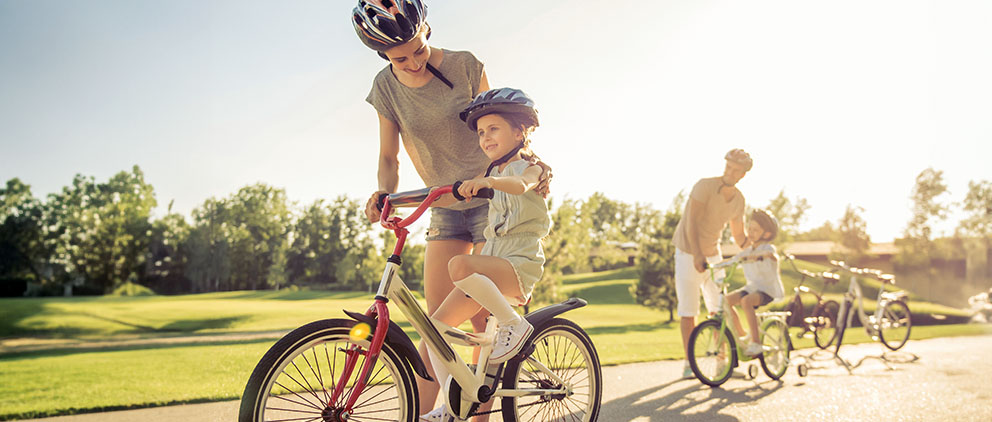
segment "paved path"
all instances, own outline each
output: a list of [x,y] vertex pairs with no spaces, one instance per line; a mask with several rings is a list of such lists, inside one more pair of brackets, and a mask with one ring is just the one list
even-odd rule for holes
[[[815,355],[808,378],[800,378],[793,367],[781,381],[772,381],[762,374],[755,380],[732,379],[720,388],[709,388],[694,380],[676,379],[681,372],[681,362],[666,361],[604,367],[605,388],[601,421],[651,422],[673,420],[704,421],[807,421],[811,420],[856,421],[876,420],[893,421],[992,421],[992,335],[911,341],[899,352],[885,354],[891,364],[871,357],[883,356],[883,348],[880,344],[844,345],[840,356],[853,363],[861,363],[850,374],[822,352]],[[131,421],[154,422],[204,422],[236,420],[238,402],[222,402],[39,419],[34,421],[67,422],[118,422]],[[811,356],[813,350],[802,350],[799,355]]]

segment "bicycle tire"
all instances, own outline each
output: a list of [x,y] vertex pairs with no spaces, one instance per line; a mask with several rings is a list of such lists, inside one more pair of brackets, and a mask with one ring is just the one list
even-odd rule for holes
[[[339,377],[347,349],[355,345],[367,352],[371,337],[357,341],[351,339],[349,333],[356,321],[348,319],[331,319],[312,322],[291,332],[275,343],[263,356],[251,374],[242,397],[238,422],[261,422],[274,420],[328,420],[326,415],[337,410],[342,401],[348,398],[350,390],[347,386],[337,404],[329,404],[330,395]],[[361,415],[373,415],[381,420],[416,422],[419,416],[417,387],[412,369],[391,344],[385,342],[375,365],[370,373],[368,384],[356,403],[350,420],[362,421]],[[348,383],[353,387],[365,361],[364,353],[359,359]]]
[[777,319],[768,319],[762,326],[761,342],[763,351],[759,358],[762,368],[767,375],[774,380],[778,380],[784,375],[788,368],[789,358],[789,352],[791,347],[791,343],[787,324]]
[[504,421],[510,422],[537,421],[543,422],[558,421],[574,421],[593,422],[598,419],[601,403],[603,388],[602,370],[597,352],[588,334],[572,321],[559,318],[553,318],[536,328],[529,341],[534,347],[526,359],[515,358],[507,362],[502,381],[502,389],[516,389],[518,385],[525,384],[531,388],[559,388],[559,384],[535,367],[528,359],[534,359],[554,372],[560,378],[572,385],[572,394],[559,397],[555,395],[515,397],[503,396],[501,402],[501,408]]
[[[717,320],[711,319],[696,326],[690,335],[688,349],[688,358],[691,368],[697,379],[709,386],[716,387],[727,381],[731,376],[734,368],[737,364],[736,346],[733,341],[733,337],[728,330],[724,329],[722,333],[718,333],[721,324]],[[724,341],[718,345],[713,345],[715,338],[720,335],[724,336]]]
[[840,307],[839,303],[833,300],[829,300],[818,305],[813,314],[812,321],[814,336],[814,343],[821,349],[827,349],[837,335],[837,320]]
[[907,305],[901,300],[895,300],[885,304],[881,316],[878,327],[879,335],[881,342],[888,348],[895,351],[904,346],[909,337],[912,324],[910,311]]

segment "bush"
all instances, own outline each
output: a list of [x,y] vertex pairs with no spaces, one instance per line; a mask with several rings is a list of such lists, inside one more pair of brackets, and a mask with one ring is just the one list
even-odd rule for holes
[[157,294],[149,288],[135,283],[126,282],[113,290],[110,295],[113,296],[153,296]]

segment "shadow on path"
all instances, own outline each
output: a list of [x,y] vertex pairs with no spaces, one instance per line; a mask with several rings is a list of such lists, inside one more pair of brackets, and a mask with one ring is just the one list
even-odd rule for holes
[[[737,417],[719,413],[725,408],[731,405],[751,402],[762,398],[780,389],[785,384],[780,381],[767,380],[761,383],[755,382],[744,388],[712,388],[702,384],[695,379],[680,379],[639,391],[604,403],[600,415],[608,418],[602,420],[632,420],[636,419],[657,422],[673,420],[726,421],[739,421]],[[672,388],[677,388],[662,395],[658,395]],[[609,415],[622,416],[618,418]]]

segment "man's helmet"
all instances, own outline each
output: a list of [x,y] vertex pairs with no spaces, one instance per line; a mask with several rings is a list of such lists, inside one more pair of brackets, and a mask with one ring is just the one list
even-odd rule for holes
[[779,229],[779,225],[777,220],[774,216],[762,209],[755,209],[751,215],[751,220],[756,221],[762,228],[766,232],[765,239],[759,239],[762,240],[771,241],[775,239]]
[[750,155],[742,149],[732,149],[725,155],[725,159],[727,160],[743,166],[745,171],[749,171],[753,165],[753,161]]
[[462,120],[466,122],[471,130],[477,130],[476,122],[482,116],[494,113],[523,113],[533,121],[534,127],[539,125],[537,113],[533,100],[521,90],[512,88],[497,88],[480,93],[459,116]]
[[359,0],[352,13],[352,19],[355,30],[362,42],[370,48],[378,52],[382,53],[391,48],[412,40],[423,28],[426,24],[427,7],[422,0]]

